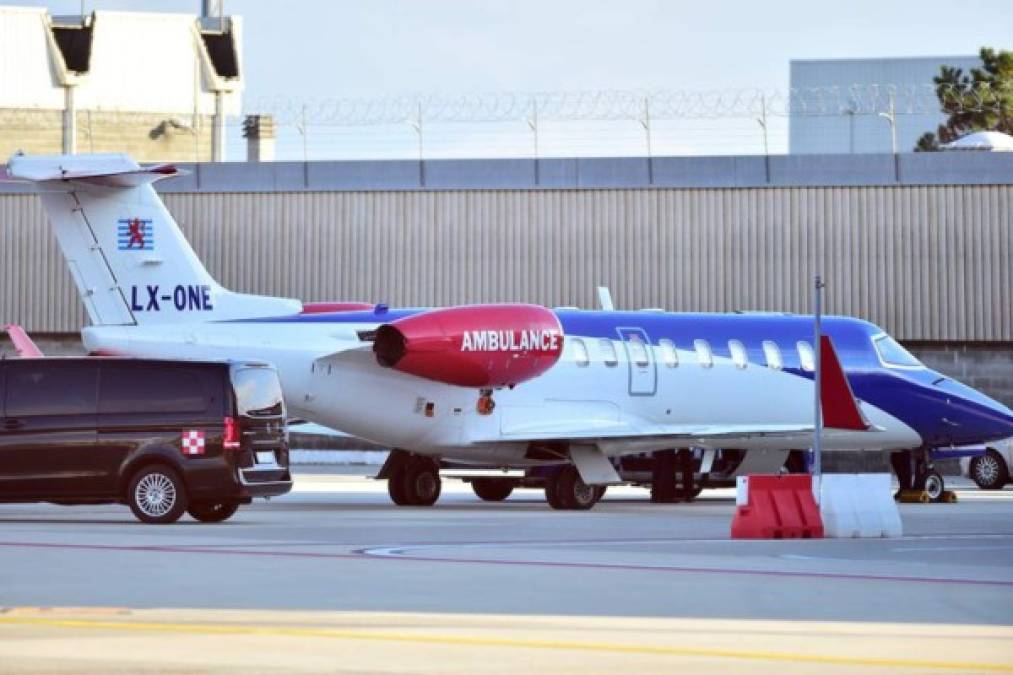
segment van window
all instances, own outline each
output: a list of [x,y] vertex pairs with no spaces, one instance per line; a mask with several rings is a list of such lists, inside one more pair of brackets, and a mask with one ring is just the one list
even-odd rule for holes
[[776,343],[769,340],[767,340],[762,342],[767,365],[767,367],[773,370],[781,370],[783,367],[783,361],[780,349]]
[[90,364],[67,363],[54,360],[50,362],[19,363],[9,362],[6,392],[6,416],[11,417],[55,415],[95,414],[97,398],[97,366]]
[[815,371],[815,355],[812,347],[808,342],[802,341],[798,341],[797,346],[800,359],[801,369],[809,372]]
[[700,365],[706,368],[711,368],[713,365],[713,354],[710,345],[706,340],[700,339],[696,339],[694,343],[698,361]]
[[665,366],[672,368],[678,366],[678,354],[674,344],[670,339],[661,339],[659,342],[662,360]]
[[634,333],[628,335],[627,342],[630,351],[631,359],[639,368],[646,368],[649,364],[649,356],[647,351],[647,347],[640,335]]
[[572,345],[573,359],[578,367],[585,367],[589,365],[589,356],[587,348],[583,340],[577,338],[573,338],[566,341],[568,344]]
[[105,364],[102,370],[99,412],[103,414],[170,413],[202,413],[208,410],[208,398],[203,379],[192,368],[177,368],[139,364]]
[[252,417],[263,417],[280,416],[284,414],[283,396],[277,372],[273,369],[252,367],[248,368],[240,368],[233,372],[232,381],[236,394],[238,410],[240,415]]
[[601,351],[604,363],[607,367],[615,367],[618,362],[617,354],[612,340],[605,338],[599,339],[599,350]]
[[747,352],[742,342],[738,340],[730,340],[728,344],[733,363],[739,369],[745,369],[748,364]]

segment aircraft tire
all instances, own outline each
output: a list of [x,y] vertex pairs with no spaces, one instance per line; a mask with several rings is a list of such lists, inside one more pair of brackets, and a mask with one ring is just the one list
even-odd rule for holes
[[563,468],[556,480],[557,486],[557,496],[564,509],[573,510],[589,510],[595,505],[601,494],[596,486],[590,486],[584,483],[575,467],[571,465]]
[[405,466],[401,480],[402,489],[408,504],[418,506],[431,506],[436,503],[441,493],[442,483],[439,473],[439,468],[435,461],[427,458],[419,458]]
[[941,474],[935,470],[928,470],[919,482],[922,488],[932,502],[938,502],[942,499],[945,488],[944,480]]
[[545,488],[546,501],[552,509],[559,510],[564,510],[568,508],[561,499],[559,493],[559,483],[558,476],[548,479]]
[[514,484],[509,480],[494,478],[481,478],[472,481],[471,486],[475,494],[484,501],[496,502],[505,500],[512,492],[514,488]]
[[405,487],[405,467],[397,467],[391,474],[387,481],[388,493],[394,505],[403,506],[411,505]]

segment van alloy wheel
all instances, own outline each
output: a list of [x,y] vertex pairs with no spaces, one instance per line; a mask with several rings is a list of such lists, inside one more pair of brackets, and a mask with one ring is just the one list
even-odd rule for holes
[[158,464],[143,468],[136,473],[130,481],[125,494],[126,500],[134,514],[142,522],[156,524],[165,524],[175,522],[187,510],[188,502],[185,485],[176,470],[169,466]]
[[1002,488],[1009,478],[1007,468],[1000,454],[990,448],[985,454],[975,457],[970,462],[968,475],[981,489],[992,490],[998,490]]
[[176,490],[173,482],[163,474],[157,473],[150,473],[142,478],[135,488],[135,499],[140,509],[147,515],[154,518],[163,516],[170,511],[176,500]]

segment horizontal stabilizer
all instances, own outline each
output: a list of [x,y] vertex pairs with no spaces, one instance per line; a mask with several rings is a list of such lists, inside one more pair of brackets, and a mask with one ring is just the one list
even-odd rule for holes
[[864,431],[869,430],[871,426],[860,410],[849,383],[844,373],[830,337],[826,335],[821,335],[821,382],[820,393],[824,427],[831,428]]
[[27,334],[21,326],[13,324],[9,324],[4,327],[14,345],[16,351],[21,358],[35,358],[44,356],[42,352]]
[[10,158],[5,175],[0,178],[9,181],[45,182],[56,181],[71,181],[81,184],[108,187],[132,187],[187,173],[170,164],[161,164],[142,167],[128,156],[119,154],[93,154],[74,156],[26,156],[16,155]]

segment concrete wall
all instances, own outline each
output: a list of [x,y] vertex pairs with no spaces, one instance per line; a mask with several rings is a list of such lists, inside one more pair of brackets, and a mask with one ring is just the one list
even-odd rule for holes
[[[197,162],[210,160],[212,151],[212,116],[198,116],[195,129],[193,116],[170,113],[114,113],[98,111],[78,111],[77,116],[77,151],[83,153],[126,152],[141,162]],[[6,158],[19,150],[29,154],[58,154],[62,152],[62,112],[38,110],[0,110],[0,158]]]
[[979,390],[1013,408],[1013,344],[939,344],[913,343],[907,345],[912,352],[929,367]]

